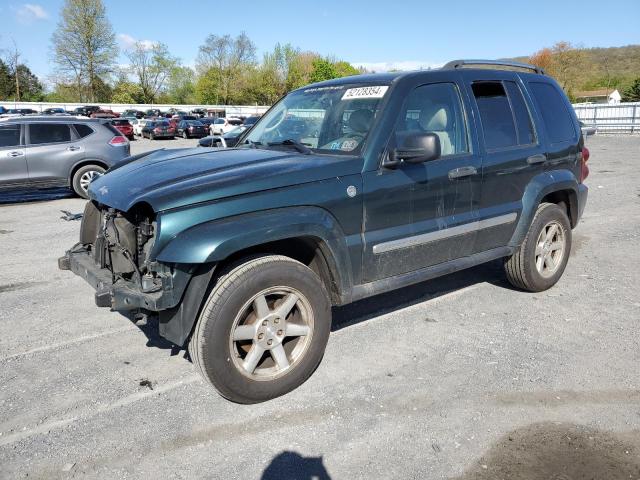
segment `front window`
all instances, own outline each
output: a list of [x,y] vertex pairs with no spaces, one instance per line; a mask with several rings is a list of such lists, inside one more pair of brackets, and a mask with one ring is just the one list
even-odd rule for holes
[[378,114],[381,101],[389,87],[382,85],[369,85],[347,84],[323,87],[312,87],[295,91],[284,98],[259,120],[248,135],[243,143],[261,148],[278,147],[294,143],[301,144],[316,153],[337,153],[354,155],[360,152],[375,119]]

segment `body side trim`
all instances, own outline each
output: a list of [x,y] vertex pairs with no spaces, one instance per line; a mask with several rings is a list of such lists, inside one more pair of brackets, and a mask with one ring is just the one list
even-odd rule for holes
[[373,246],[373,253],[378,254],[385,253],[390,251],[412,247],[461,235],[484,229],[515,222],[518,213],[513,212],[504,215],[472,222],[457,226],[423,234],[407,237],[378,244]]

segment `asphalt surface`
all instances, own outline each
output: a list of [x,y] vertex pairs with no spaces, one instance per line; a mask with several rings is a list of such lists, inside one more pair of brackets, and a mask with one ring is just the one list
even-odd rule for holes
[[[77,240],[79,221],[62,221],[60,210],[82,212],[83,200],[39,192],[29,197],[0,198],[0,361],[0,478],[90,478],[351,479],[355,478],[478,479],[640,479],[640,213],[640,137],[597,137],[588,139],[591,152],[590,196],[584,218],[574,233],[573,253],[563,278],[552,290],[534,295],[510,289],[497,262],[334,310],[334,327],[323,362],[309,381],[288,395],[260,405],[242,406],[226,402],[201,380],[183,352],[154,335],[153,323],[138,326],[123,315],[94,307],[92,289],[80,278],[57,269],[56,259]],[[132,151],[148,147],[149,141],[136,141]],[[177,147],[182,139],[152,144]]]

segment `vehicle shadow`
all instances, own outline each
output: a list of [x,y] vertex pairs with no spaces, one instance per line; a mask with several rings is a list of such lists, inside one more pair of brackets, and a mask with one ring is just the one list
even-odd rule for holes
[[596,479],[616,480],[640,478],[640,430],[621,433],[605,432],[584,426],[567,423],[536,423],[510,432],[502,437],[475,463],[462,475],[450,480],[490,480],[499,479],[522,480],[563,480]]
[[56,188],[44,188],[40,189],[36,188],[31,188],[4,190],[0,191],[0,205],[34,202],[41,202],[67,198],[72,198],[76,196],[69,188],[60,187]]
[[[490,283],[503,288],[512,288],[504,276],[501,259],[462,271],[358,301],[341,307],[333,307],[332,312],[333,319],[332,326],[333,332],[370,320],[393,311],[412,306],[427,301],[433,300],[445,295],[479,283]],[[147,346],[171,351],[171,355],[179,355],[182,351],[185,358],[189,358],[185,347],[179,347],[160,336],[158,332],[158,315],[149,315],[142,319],[136,318],[134,313],[121,312],[121,314],[137,325],[147,338]]]
[[270,463],[262,473],[261,480],[330,480],[331,478],[324,466],[322,457],[304,457],[295,452],[284,451],[273,458]]

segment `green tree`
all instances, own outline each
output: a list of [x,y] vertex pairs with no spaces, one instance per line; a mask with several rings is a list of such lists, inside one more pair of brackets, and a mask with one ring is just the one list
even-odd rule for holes
[[632,85],[627,88],[623,93],[623,102],[640,102],[640,78],[636,78],[632,84]]
[[9,99],[13,86],[14,82],[11,76],[11,73],[8,66],[4,61],[0,60],[0,99]]
[[53,59],[59,72],[67,78],[66,83],[75,83],[77,87],[78,100],[82,101],[86,98],[92,102],[97,100],[103,85],[102,78],[113,70],[118,51],[113,30],[111,25],[107,18],[105,7],[101,0],[66,0],[61,12],[59,23],[52,37],[53,51]]
[[334,63],[334,68],[336,73],[338,77],[342,77],[355,75],[359,75],[361,72],[349,63],[344,61],[338,61]]
[[[43,86],[37,77],[26,65],[20,64],[18,67],[18,75],[20,87],[20,99],[24,101],[33,101],[35,102],[43,100],[44,96]],[[16,94],[15,89],[9,94]]]
[[333,64],[329,60],[321,58],[316,58],[313,62],[313,70],[310,77],[310,82],[313,83],[333,79],[338,77],[338,74]]
[[141,87],[136,83],[129,81],[125,78],[120,78],[115,84],[112,92],[111,101],[112,103],[133,104],[143,103],[144,99],[144,94]]
[[215,103],[229,104],[242,97],[242,91],[246,86],[247,78],[246,73],[256,65],[256,49],[255,45],[244,32],[234,38],[229,35],[220,36],[211,34],[206,38],[204,44],[200,46],[197,61],[197,69],[201,77],[205,76],[210,77],[205,80],[199,79],[200,89],[199,95],[204,94],[202,89],[206,86],[207,98],[216,97]]
[[171,56],[166,45],[162,43],[156,43],[150,48],[145,43],[137,42],[131,50],[126,53],[130,63],[130,73],[135,76],[142,90],[144,103],[153,103],[158,95],[165,86],[168,79],[171,73],[178,63],[177,58]]
[[169,102],[179,104],[190,104],[195,102],[195,73],[190,67],[185,67],[175,66],[171,71],[168,78],[166,92]]

